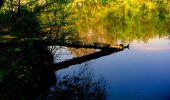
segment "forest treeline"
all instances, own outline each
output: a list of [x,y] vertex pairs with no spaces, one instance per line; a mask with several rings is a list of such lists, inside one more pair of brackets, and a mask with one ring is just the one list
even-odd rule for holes
[[[133,28],[129,28],[134,22],[138,26],[142,24],[154,23],[155,27],[159,27],[159,25],[163,23],[164,25],[168,26],[170,22],[169,20],[170,14],[170,2],[167,0],[1,0],[0,18],[0,30],[1,34],[10,34],[16,36],[17,38],[36,37],[43,37],[45,36],[51,38],[56,38],[61,40],[67,39],[71,37],[78,37],[82,38],[81,36],[86,34],[82,32],[88,27],[92,27],[97,26],[98,23],[102,23],[107,35],[110,34],[109,37],[119,32],[120,33],[124,32],[129,33],[133,33],[133,34],[137,33],[136,30],[129,30]],[[90,22],[88,23],[92,23],[87,25],[84,24]]]
[[83,18],[86,20],[81,20],[76,23],[78,29],[79,37],[84,38],[86,42],[87,41],[93,40],[94,41],[98,41],[108,43],[112,43],[120,41],[120,40],[124,43],[128,43],[133,41],[134,40],[142,41],[146,42],[150,39],[156,37],[163,37],[169,35],[170,31],[170,9],[170,1],[166,0],[107,0],[107,4],[102,4],[101,0],[88,2],[88,0],[85,0],[78,4],[79,9],[76,9],[77,13],[79,13],[79,17]]

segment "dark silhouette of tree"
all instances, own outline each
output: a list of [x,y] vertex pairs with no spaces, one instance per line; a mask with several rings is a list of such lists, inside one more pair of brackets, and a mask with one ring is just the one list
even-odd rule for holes
[[3,4],[4,0],[0,0],[0,9]]

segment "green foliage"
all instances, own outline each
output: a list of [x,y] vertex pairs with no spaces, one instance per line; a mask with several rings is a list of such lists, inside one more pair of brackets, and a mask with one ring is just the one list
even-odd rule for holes
[[102,4],[105,5],[108,3],[108,0],[102,0]]
[[157,1],[156,10],[157,8],[157,15],[160,21],[165,20],[167,16],[166,16],[168,13],[167,5],[162,1]]
[[54,2],[56,2],[60,4],[67,4],[72,2],[72,0],[54,0]]
[[99,42],[110,43],[112,44],[119,41],[126,42],[124,43],[130,42],[134,40],[140,40],[146,42],[151,38],[156,37],[160,37],[168,35],[169,31],[170,13],[170,2],[168,1],[160,1],[160,0],[156,2],[144,0],[139,1],[137,0],[132,1],[130,0],[113,0],[108,0],[108,4],[104,6],[103,6],[98,2],[94,4],[90,2],[88,4],[84,3],[83,4],[77,11],[77,16],[83,19],[79,20],[76,24],[78,28],[79,32],[79,37],[87,42]]
[[61,41],[64,40],[70,35],[74,32],[74,26],[73,28],[74,23],[72,19],[72,12],[70,6],[66,5],[68,4],[64,2],[65,3],[61,2],[63,3],[53,3],[48,6],[46,6],[46,8],[40,13],[39,18],[41,26],[44,32],[47,33],[46,35],[51,38],[55,38],[61,40]]
[[11,0],[6,0],[5,4],[4,5],[0,11],[0,16],[2,17],[0,20],[0,32],[5,33],[11,34],[16,36],[20,39],[23,38],[27,38],[40,37],[44,36],[52,38],[60,39],[63,41],[70,35],[74,32],[73,26],[72,25],[74,24],[71,18],[71,14],[72,14],[70,7],[68,5],[72,2],[69,0],[64,0],[49,1],[47,0],[45,3],[39,4],[38,1],[28,1],[27,4],[21,2],[21,3],[15,0],[9,1]]

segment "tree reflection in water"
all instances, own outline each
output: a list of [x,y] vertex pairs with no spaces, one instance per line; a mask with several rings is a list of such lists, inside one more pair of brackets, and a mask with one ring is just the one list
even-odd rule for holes
[[47,93],[40,97],[39,98],[39,99],[56,100],[105,100],[106,98],[106,82],[103,77],[99,77],[98,79],[94,76],[93,72],[89,67],[87,61],[84,66],[79,67],[79,70],[74,71],[73,73],[68,75],[68,73],[62,77],[63,76],[58,76],[57,81],[55,87],[52,87]]
[[[93,76],[93,74],[87,67],[83,68],[77,73],[74,74],[70,76],[66,76],[62,78],[57,79],[56,83],[56,78],[54,73],[54,69],[52,72],[51,68],[54,67],[52,63],[53,57],[51,54],[42,43],[36,43],[36,41],[29,41],[22,44],[22,42],[18,47],[18,45],[6,47],[1,46],[3,47],[1,48],[5,50],[0,50],[1,55],[1,59],[4,62],[0,61],[1,66],[2,64],[1,69],[4,70],[4,71],[0,78],[0,100],[14,100],[12,99],[19,100],[57,100],[71,99],[96,100],[101,100],[105,99],[105,84],[103,79],[95,80]],[[53,91],[49,89],[51,87],[49,86],[54,86],[55,84],[55,88],[53,88]]]

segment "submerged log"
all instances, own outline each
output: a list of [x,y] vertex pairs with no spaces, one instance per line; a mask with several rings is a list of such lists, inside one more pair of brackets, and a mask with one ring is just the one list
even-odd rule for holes
[[124,45],[113,45],[101,43],[62,43],[57,45],[69,47],[80,48],[85,48],[98,49],[104,50],[111,49],[116,49],[120,50],[126,48],[126,46]]
[[112,44],[100,43],[94,42],[96,43],[85,43],[80,41],[74,42],[62,42],[54,40],[46,40],[44,44],[49,45],[47,46],[51,45],[66,46],[67,47],[82,48],[98,49],[104,50],[113,49],[123,50],[125,48],[129,48],[129,43],[128,45],[120,44]]
[[49,68],[52,68],[50,69],[52,72],[55,71],[66,68],[72,65],[79,64],[89,61],[95,59],[105,56],[118,52],[122,51],[124,49],[120,50],[112,48],[111,50],[111,48],[108,50],[102,50],[91,54],[80,57],[79,57],[72,59],[62,62],[57,63],[52,65],[53,66]]
[[120,44],[112,44],[96,43],[84,43],[79,41],[77,42],[72,43],[70,42],[54,42],[51,44],[56,45],[69,47],[80,48],[85,48],[96,49],[100,49],[100,51],[92,53],[92,54],[87,55],[80,57],[79,57],[72,59],[62,62],[54,64],[53,65],[51,68],[51,71],[56,71],[61,69],[66,68],[72,65],[79,64],[95,59],[105,56],[118,52],[122,51],[126,48],[130,49],[129,48],[129,43],[128,45]]

